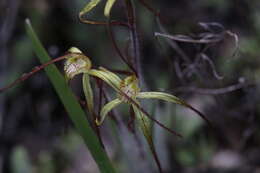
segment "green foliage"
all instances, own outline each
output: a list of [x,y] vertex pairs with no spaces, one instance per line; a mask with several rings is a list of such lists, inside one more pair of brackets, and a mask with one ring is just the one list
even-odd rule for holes
[[[102,173],[114,173],[115,171],[104,150],[101,146],[98,139],[89,124],[85,116],[84,112],[81,108],[75,97],[68,86],[62,74],[60,73],[55,65],[51,65],[47,67],[46,66],[45,70],[53,86],[70,117],[75,126],[80,134],[83,138],[89,150],[96,162],[99,168]],[[41,63],[43,64],[50,61],[50,57],[41,44],[31,25],[29,20],[27,18],[26,23],[26,27],[27,33],[31,40],[32,41],[34,50]]]

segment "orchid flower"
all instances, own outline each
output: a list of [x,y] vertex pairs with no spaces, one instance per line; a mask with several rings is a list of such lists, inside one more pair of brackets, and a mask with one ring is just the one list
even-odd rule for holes
[[[102,109],[100,114],[101,118],[100,120],[96,120],[97,125],[101,125],[104,120],[106,116],[111,110],[117,106],[122,103],[126,103],[132,105],[135,111],[135,109],[141,111],[143,115],[144,113],[138,107],[139,103],[138,102],[138,99],[157,99],[181,105],[191,109],[197,113],[205,120],[209,122],[205,116],[190,105],[181,99],[173,95],[167,93],[161,92],[141,92],[141,91],[138,84],[138,80],[136,76],[134,75],[126,77],[124,80],[121,79],[115,74],[102,67],[101,66],[98,70],[94,69],[92,69],[87,73],[93,76],[97,77],[104,81],[109,85],[116,90],[117,94],[117,98],[106,104]],[[137,106],[136,103],[138,103],[138,104]],[[132,102],[137,102],[135,103]]]
[[[122,80],[117,75],[102,67],[99,67],[99,69],[91,69],[91,62],[88,57],[83,54],[79,49],[74,47],[69,49],[69,53],[66,58],[68,59],[65,63],[64,70],[67,78],[70,79],[79,74],[83,73],[83,87],[89,111],[93,114],[93,94],[90,83],[89,76],[93,76],[99,78],[110,86],[115,90],[117,94],[117,98],[104,105],[100,113],[100,117],[95,120],[96,125],[100,126],[103,122],[110,111],[114,108],[121,104],[127,104],[132,107],[136,117],[138,125],[146,139],[151,150],[155,158],[155,160],[161,172],[161,167],[155,151],[155,148],[153,143],[152,134],[150,127],[150,120],[147,114],[142,108],[139,99],[157,99],[181,105],[191,109],[200,115],[204,120],[208,121],[204,115],[188,104],[186,102],[175,96],[167,93],[161,92],[141,92],[138,82],[138,78],[134,75],[129,76]],[[161,125],[160,123],[156,121],[157,124]],[[168,130],[170,129],[164,127]]]
[[[156,162],[159,168],[162,173],[160,163],[157,156],[153,142],[151,129],[150,128],[150,120],[147,113],[142,109],[140,104],[139,99],[157,99],[173,103],[179,104],[191,109],[197,113],[205,120],[209,122],[204,115],[181,99],[173,95],[167,93],[159,92],[141,92],[138,83],[138,78],[134,75],[126,77],[124,80],[120,79],[117,75],[109,71],[104,68],[100,67],[99,70],[91,69],[88,73],[93,76],[100,78],[113,88],[114,88],[117,93],[117,98],[104,105],[100,113],[100,119],[96,119],[96,124],[101,125],[105,119],[107,115],[111,110],[119,105],[124,103],[129,105],[133,108],[138,125],[146,139],[151,150],[154,156]],[[170,131],[172,132],[178,135],[175,131]],[[160,125],[158,121],[155,122]],[[164,127],[165,129],[169,130],[168,128]]]
[[[79,18],[82,22],[90,24],[105,24],[105,22],[100,22],[88,20],[82,18],[83,16],[84,15],[88,13],[89,12],[100,3],[100,0],[90,0],[90,2],[88,2],[80,12],[79,14]],[[104,10],[104,14],[107,18],[108,17],[110,16],[110,12],[116,0],[107,0]]]
[[82,79],[83,89],[87,103],[87,107],[90,113],[93,114],[94,112],[93,96],[93,92],[91,86],[89,77],[88,72],[91,68],[92,64],[89,58],[81,52],[78,48],[74,47],[73,47],[68,50],[69,53],[66,57],[66,61],[64,65],[65,76],[67,80],[69,80],[73,78],[75,76],[79,74],[83,73]]

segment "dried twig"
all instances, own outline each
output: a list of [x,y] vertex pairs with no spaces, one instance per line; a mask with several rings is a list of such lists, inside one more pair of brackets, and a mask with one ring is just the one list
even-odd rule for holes
[[206,54],[202,53],[200,55],[202,59],[208,62],[212,70],[212,72],[215,78],[219,80],[222,80],[224,77],[218,74],[216,70],[216,68],[213,62]]

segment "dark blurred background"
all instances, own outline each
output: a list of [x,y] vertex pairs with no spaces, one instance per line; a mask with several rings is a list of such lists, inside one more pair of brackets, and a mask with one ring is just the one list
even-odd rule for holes
[[[260,51],[260,2],[256,0],[199,0],[195,1],[181,0],[147,0],[148,4],[160,11],[164,22],[159,22],[154,15],[141,5],[138,1],[134,1],[137,15],[138,36],[140,41],[141,67],[144,80],[141,86],[148,91],[160,91],[172,93],[184,99],[205,114],[212,123],[214,128],[210,126],[194,113],[180,106],[166,103],[153,101],[145,102],[145,108],[153,115],[167,126],[183,134],[183,139],[179,139],[154,124],[154,138],[157,151],[165,172],[194,173],[260,173],[260,131],[259,127],[260,119],[259,101]],[[0,170],[4,173],[84,173],[97,173],[98,169],[88,152],[80,136],[78,135],[44,72],[40,72],[31,78],[0,95]],[[0,87],[4,86],[39,64],[32,49],[31,43],[25,32],[24,23],[25,19],[29,18],[43,44],[53,58],[63,55],[66,50],[72,46],[80,48],[86,55],[90,57],[95,65],[115,69],[126,69],[126,65],[121,60],[114,49],[106,28],[102,26],[93,26],[80,23],[77,17],[80,10],[89,0],[0,0]],[[118,128],[111,124],[112,120],[108,118],[101,130],[106,149],[118,172],[130,173],[157,172],[156,166],[142,137],[139,133],[133,135],[125,126]],[[163,37],[155,37],[155,32],[164,33],[175,35],[179,34],[199,39],[214,35],[220,41],[203,44],[174,41]],[[114,34],[122,50],[126,52],[129,44],[129,35],[127,30],[121,27],[113,27]],[[125,8],[122,0],[118,0],[112,10],[112,18],[125,20]],[[76,77],[71,83],[73,90],[77,96],[83,98],[80,77]],[[103,3],[88,15],[94,19],[105,20],[103,13]],[[128,107],[118,108],[118,113],[126,124],[129,118]],[[61,71],[63,63],[57,63]]]

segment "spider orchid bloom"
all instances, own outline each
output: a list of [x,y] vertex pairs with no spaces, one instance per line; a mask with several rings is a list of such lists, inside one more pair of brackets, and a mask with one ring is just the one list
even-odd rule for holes
[[157,156],[153,142],[151,129],[150,128],[150,120],[145,113],[141,108],[138,99],[158,99],[178,104],[183,105],[195,111],[205,119],[201,113],[177,97],[166,93],[158,92],[140,92],[140,90],[137,77],[134,75],[126,77],[124,80],[120,79],[117,75],[101,67],[98,69],[90,69],[91,65],[92,64],[88,64],[89,60],[86,56],[81,53],[77,51],[73,50],[72,55],[65,64],[65,72],[71,72],[66,76],[74,76],[78,74],[83,73],[83,87],[85,95],[89,110],[93,112],[93,95],[89,79],[89,76],[93,76],[99,78],[105,82],[113,88],[117,93],[117,98],[104,105],[100,113],[100,119],[94,120],[99,127],[105,119],[106,115],[114,108],[119,105],[123,103],[129,104],[133,108],[137,121],[138,125],[142,131],[146,139],[160,171],[161,172],[161,166]]
[[106,115],[114,108],[119,105],[123,103],[129,104],[133,108],[138,125],[140,128],[146,139],[152,153],[161,173],[162,171],[161,166],[159,160],[157,156],[152,137],[152,133],[150,127],[150,123],[151,121],[146,114],[141,108],[140,104],[137,99],[158,99],[182,105],[191,109],[200,115],[204,119],[208,122],[204,115],[188,104],[182,100],[177,97],[173,95],[161,92],[141,92],[138,84],[138,80],[135,75],[129,76],[122,80],[115,74],[101,67],[99,70],[89,70],[89,74],[97,77],[103,80],[109,85],[116,90],[117,94],[117,98],[104,105],[100,113],[100,119],[96,119],[96,124],[101,125],[105,119]]
[[[79,15],[80,20],[85,23],[92,24],[105,24],[105,22],[99,22],[83,19],[82,17],[89,12],[100,3],[101,0],[90,0],[84,7],[80,12]],[[104,14],[107,18],[108,17],[110,16],[110,12],[116,0],[107,0],[104,10]]]
[[90,71],[92,64],[89,58],[82,53],[78,48],[74,47],[73,47],[68,50],[68,54],[66,56],[66,61],[64,65],[65,76],[67,80],[69,80],[73,78],[75,76],[79,74],[83,73],[82,81],[83,85],[83,89],[87,103],[88,111],[89,109],[90,113],[93,113],[93,104],[93,92],[91,86],[88,72]]
[[99,70],[92,70],[88,73],[99,78],[106,82],[109,85],[116,90],[118,98],[115,99],[106,104],[101,110],[100,115],[100,120],[96,118],[96,124],[100,126],[104,120],[107,114],[114,108],[119,105],[123,103],[129,104],[133,108],[135,115],[137,118],[138,125],[141,129],[145,137],[154,157],[160,171],[161,172],[162,172],[161,165],[158,159],[155,149],[152,137],[152,133],[150,127],[150,121],[146,115],[144,115],[142,111],[134,104],[133,105],[133,100],[138,106],[140,105],[137,100],[137,96],[138,98],[140,94],[140,89],[138,85],[138,79],[134,75],[127,77],[123,80],[121,80],[118,76],[104,68],[100,67]]
[[67,79],[71,79],[76,75],[82,73],[86,73],[90,70],[91,66],[91,62],[88,57],[83,54],[78,48],[74,47],[73,47],[68,50],[68,55],[66,55],[66,61],[64,65],[64,69],[66,76]]
[[[207,119],[204,115],[181,99],[173,95],[167,93],[161,92],[141,92],[141,91],[138,84],[138,80],[136,76],[134,75],[126,77],[124,80],[120,79],[118,76],[104,68],[100,67],[98,71],[93,69],[89,71],[89,74],[97,77],[101,79],[107,83],[109,85],[116,90],[118,98],[115,99],[106,104],[102,109],[100,115],[100,120],[96,120],[97,125],[101,125],[104,120],[106,116],[111,110],[117,106],[122,103],[126,103],[131,105],[136,114],[138,109],[141,114],[145,114],[136,106],[139,105],[138,99],[157,99],[165,101],[170,102],[184,106],[194,111],[206,121],[209,123]],[[137,103],[137,105],[133,103],[133,101]]]

